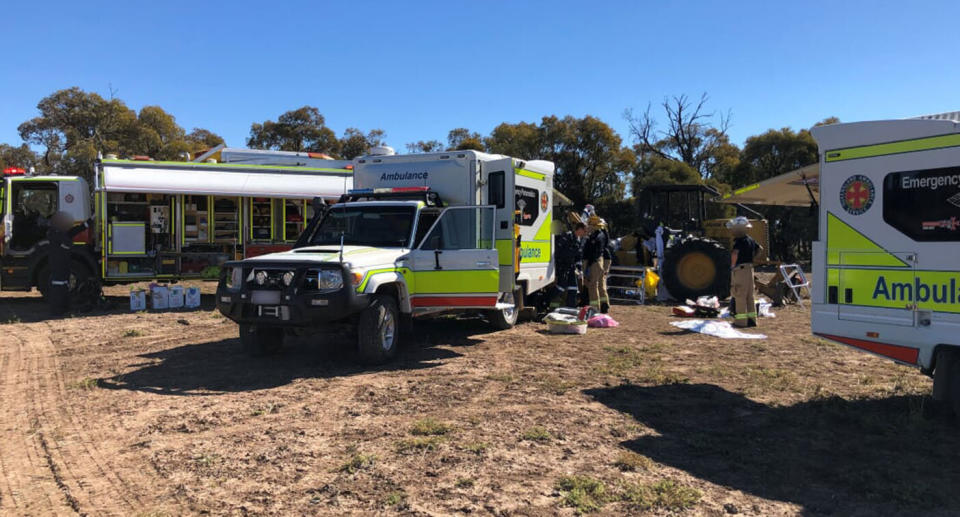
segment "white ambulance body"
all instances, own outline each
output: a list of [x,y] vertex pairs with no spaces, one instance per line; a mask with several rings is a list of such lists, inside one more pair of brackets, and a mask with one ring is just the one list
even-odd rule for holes
[[912,119],[843,124],[815,127],[812,132],[820,148],[820,206],[819,239],[813,247],[812,329],[817,335],[921,368],[927,374],[941,369],[937,359],[952,356],[960,343],[960,156],[960,124],[952,120]]

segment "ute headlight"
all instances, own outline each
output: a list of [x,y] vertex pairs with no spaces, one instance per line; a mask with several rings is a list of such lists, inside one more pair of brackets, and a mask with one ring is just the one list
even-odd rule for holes
[[293,282],[294,278],[294,272],[292,271],[288,271],[282,274],[282,281],[284,285],[285,286],[289,287]]
[[257,271],[254,276],[254,279],[257,284],[261,286],[265,285],[268,277],[267,273],[264,271]]
[[318,288],[322,290],[330,290],[343,288],[343,277],[340,270],[321,270],[318,274]]

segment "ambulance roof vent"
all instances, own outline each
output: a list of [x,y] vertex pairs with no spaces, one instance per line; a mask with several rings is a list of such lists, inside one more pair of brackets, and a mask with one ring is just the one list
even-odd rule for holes
[[921,119],[930,120],[947,120],[956,122],[960,122],[960,111],[955,111],[951,112],[948,112],[936,114],[924,115],[915,118]]
[[394,149],[389,146],[377,146],[369,149],[367,153],[368,156],[391,156],[396,154]]

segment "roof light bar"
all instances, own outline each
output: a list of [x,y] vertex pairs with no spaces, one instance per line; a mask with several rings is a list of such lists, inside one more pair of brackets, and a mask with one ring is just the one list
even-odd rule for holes
[[18,175],[25,175],[27,171],[23,168],[19,167],[8,167],[2,170],[5,176]]

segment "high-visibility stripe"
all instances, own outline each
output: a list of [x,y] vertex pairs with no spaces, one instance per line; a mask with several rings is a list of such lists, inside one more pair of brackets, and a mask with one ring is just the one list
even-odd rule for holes
[[411,294],[421,295],[426,294],[491,293],[499,293],[499,269],[489,270],[450,270],[416,271],[411,275],[413,282],[408,278],[408,288]]
[[817,333],[820,337],[858,348],[865,350],[906,363],[913,364],[917,364],[918,356],[918,349],[914,348],[870,341],[853,338]]
[[537,231],[535,235],[533,240],[538,241],[548,241],[551,239],[552,231],[552,214],[548,211],[544,222]]
[[960,134],[949,134],[930,137],[892,142],[825,151],[825,161],[830,162],[879,156],[960,146]]
[[754,184],[750,185],[734,190],[732,193],[724,194],[723,199],[729,198],[735,195],[739,195],[756,189],[760,186],[759,182]]
[[513,264],[514,246],[514,240],[510,239],[498,239],[495,243],[495,247],[498,253],[498,263],[502,266],[508,266]]
[[361,282],[357,287],[357,292],[364,292],[368,283],[372,276],[381,273],[396,273],[402,276],[409,274],[410,270],[403,268],[397,268],[393,267],[391,268],[374,269],[366,271],[364,277]]
[[521,263],[549,263],[551,259],[551,241],[521,241]]
[[468,296],[427,296],[420,295],[411,297],[411,305],[418,308],[427,307],[492,307],[496,306],[497,300],[497,296],[476,296],[472,297]]
[[514,174],[526,177],[541,181],[545,180],[546,176],[545,174],[517,168]]
[[898,309],[904,310],[915,303],[919,309],[945,313],[960,313],[960,271],[931,271],[907,269],[882,269],[828,268],[828,287],[838,287],[839,294],[837,302],[842,305]]
[[832,213],[828,211],[827,240],[827,265],[866,266],[902,267],[909,267],[905,262],[850,226]]

